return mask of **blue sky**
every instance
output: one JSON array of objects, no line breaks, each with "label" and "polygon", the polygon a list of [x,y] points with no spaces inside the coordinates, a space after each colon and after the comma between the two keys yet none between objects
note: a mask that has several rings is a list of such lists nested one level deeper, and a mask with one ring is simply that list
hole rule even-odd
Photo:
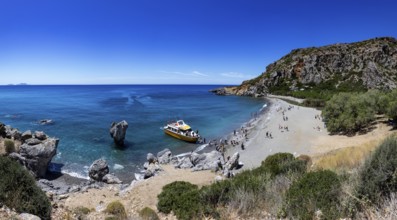
[{"label": "blue sky", "polygon": [[397,2],[392,0],[356,0],[314,0],[310,1],[284,0],[101,0],[34,0],[0,0],[0,84],[19,83],[23,82],[31,84],[238,84],[263,72],[266,66],[296,48],[359,41],[374,37],[387,36],[397,37]]}]

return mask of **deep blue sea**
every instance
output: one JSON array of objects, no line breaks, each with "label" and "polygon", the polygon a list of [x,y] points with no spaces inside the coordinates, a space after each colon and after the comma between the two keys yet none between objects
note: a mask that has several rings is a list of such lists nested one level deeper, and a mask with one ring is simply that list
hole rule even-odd
[{"label": "deep blue sea", "polygon": [[[91,85],[89,86],[0,86],[0,121],[22,131],[29,130],[42,130],[50,136],[54,136],[60,139],[57,154],[53,161],[56,165],[56,169],[74,176],[87,177],[89,165],[96,159],[104,158],[108,161],[111,171],[123,179],[132,178],[134,173],[140,170],[148,152],[156,153],[164,148],[168,148],[176,154],[190,151],[200,146],[196,144],[189,144],[165,135],[161,129],[169,120],[183,119],[208,140],[221,137],[240,127],[243,123],[249,120],[254,112],[258,112],[265,104],[265,100],[246,97],[228,96],[217,96],[208,91],[221,86],[215,85]],[[109,134],[111,122],[125,120],[129,123],[126,139],[126,147],[122,149],[117,148]],[[55,122],[50,125],[41,125],[37,122],[42,119],[51,119]]]}]

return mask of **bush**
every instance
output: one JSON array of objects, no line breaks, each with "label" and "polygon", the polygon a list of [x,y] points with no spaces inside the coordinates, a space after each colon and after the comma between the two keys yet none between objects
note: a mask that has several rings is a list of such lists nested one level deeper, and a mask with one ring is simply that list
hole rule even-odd
[{"label": "bush", "polygon": [[144,220],[159,220],[159,218],[156,212],[152,209],[148,207],[143,208],[139,213],[139,216]]},{"label": "bush", "polygon": [[157,207],[159,211],[167,214],[173,211],[178,219],[196,219],[199,215],[203,213],[203,207],[200,201],[199,191],[197,186],[187,182],[181,181],[177,181],[164,186],[162,192],[158,196],[158,202]]},{"label": "bush", "polygon": [[369,100],[365,94],[351,93],[341,93],[335,95],[327,102],[322,114],[327,126],[327,130],[333,133],[351,133],[359,131],[368,126],[375,118],[375,108],[370,104],[374,101]]},{"label": "bush", "polygon": [[118,219],[123,219],[121,220],[127,219],[127,215],[124,207],[122,203],[118,201],[114,201],[108,204],[106,210],[105,208],[105,212],[113,215]]},{"label": "bush", "polygon": [[16,151],[15,146],[15,145],[14,141],[9,139],[5,139],[4,142],[5,150],[6,154],[10,154]]},{"label": "bush", "polygon": [[84,217],[85,216],[91,212],[91,210],[89,208],[80,206],[78,207],[76,207],[73,211],[73,212],[78,219],[83,219]]},{"label": "bush", "polygon": [[48,199],[45,194],[36,184],[34,179],[21,165],[14,161],[8,158],[0,156],[0,202],[9,207],[14,209],[20,213],[25,212],[33,214],[38,216],[43,219],[50,219],[51,211],[51,205]]},{"label": "bush", "polygon": [[330,171],[327,170],[323,171],[311,172],[303,175],[303,177],[291,185],[286,195],[286,206],[285,210],[293,217],[301,219],[313,219],[314,215],[317,210],[321,210],[322,214],[325,219],[336,219],[340,216],[339,199],[339,193],[341,189],[341,184],[337,175]]},{"label": "bush", "polygon": [[276,154],[269,156],[263,161],[261,166],[264,168],[265,172],[267,172],[273,176],[275,176],[281,174],[287,174],[288,172],[299,173],[304,173],[306,170],[306,162],[305,160],[301,160],[295,159],[293,155],[289,153],[276,153]]},{"label": "bush", "polygon": [[386,139],[373,154],[365,163],[363,168],[360,172],[359,177],[359,183],[356,190],[358,194],[357,197],[365,201],[376,204],[380,203],[384,197],[388,197],[391,192],[397,192],[397,137],[391,137]]}]

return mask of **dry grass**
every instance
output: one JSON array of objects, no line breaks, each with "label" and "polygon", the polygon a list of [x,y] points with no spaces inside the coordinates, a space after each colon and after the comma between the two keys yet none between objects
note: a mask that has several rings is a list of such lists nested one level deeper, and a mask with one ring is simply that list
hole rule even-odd
[{"label": "dry grass", "polygon": [[393,220],[397,219],[397,195],[393,193],[392,192],[389,199],[384,200],[383,204],[381,204],[381,206],[374,208],[369,208],[365,210],[357,215],[357,219],[378,219]]},{"label": "dry grass", "polygon": [[359,167],[365,160],[376,148],[379,144],[381,140],[375,140],[366,143],[360,146],[342,148],[335,150],[320,156],[312,158],[314,162],[312,168],[313,170],[326,169],[332,170],[337,172],[340,171],[348,171]]}]

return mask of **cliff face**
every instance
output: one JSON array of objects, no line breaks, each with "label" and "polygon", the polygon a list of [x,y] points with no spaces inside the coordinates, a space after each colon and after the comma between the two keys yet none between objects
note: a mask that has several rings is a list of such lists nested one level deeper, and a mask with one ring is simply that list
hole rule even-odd
[{"label": "cliff face", "polygon": [[267,66],[266,71],[256,78],[251,80],[245,81],[239,86],[219,89],[213,92],[220,94],[231,94],[251,96],[260,96],[280,90],[287,91],[307,90],[316,86],[326,84],[335,89],[339,87],[361,87],[364,89],[393,89],[397,87],[397,41],[395,38],[386,37],[382,38],[377,38],[355,43],[345,44],[337,44],[326,46],[292,50],[291,52],[277,61]]}]

